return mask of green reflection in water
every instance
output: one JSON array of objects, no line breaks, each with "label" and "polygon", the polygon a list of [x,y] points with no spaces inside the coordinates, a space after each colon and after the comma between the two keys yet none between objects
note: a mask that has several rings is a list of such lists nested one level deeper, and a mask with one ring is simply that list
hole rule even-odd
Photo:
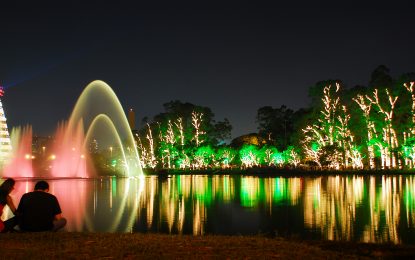
[{"label": "green reflection in water", "polygon": [[405,189],[405,198],[406,206],[412,209],[414,208],[415,202],[415,197],[414,199],[415,193],[415,188],[412,176],[411,178],[408,178],[407,181]]},{"label": "green reflection in water", "polygon": [[242,177],[241,182],[241,191],[240,195],[241,203],[243,207],[253,207],[257,205],[258,201],[258,179],[256,179],[252,177]]},{"label": "green reflection in water", "polygon": [[412,177],[410,177],[406,179],[405,192],[405,203],[407,214],[406,213],[407,225],[408,227],[413,225],[415,222],[415,178],[411,176]]},{"label": "green reflection in water", "polygon": [[113,196],[116,196],[117,192],[117,179],[118,178],[112,177],[112,192]]},{"label": "green reflection in water", "polygon": [[184,194],[183,193],[182,189],[182,185],[181,178],[183,176],[178,175],[180,176],[176,176],[175,180],[176,178],[177,189],[177,193],[180,195]]},{"label": "green reflection in water", "polygon": [[211,204],[212,200],[212,179],[210,178],[206,178],[199,176],[195,176],[194,185],[195,188],[194,195],[197,200],[203,202],[203,204],[207,206]]},{"label": "green reflection in water", "polygon": [[[298,182],[298,178],[292,178],[290,179],[286,178],[279,177],[275,178],[271,178],[267,180],[265,180],[271,182],[271,186],[272,190],[271,189],[272,194],[273,202],[278,203],[288,203],[293,205],[297,203],[293,199],[293,197],[291,193],[295,193],[298,192],[297,188],[295,185],[297,180]],[[267,195],[268,191],[266,190],[263,192]]]},{"label": "green reflection in water", "polygon": [[231,198],[231,187],[230,185],[229,176],[224,176],[222,184],[222,188],[223,194],[222,194],[224,202],[225,201],[229,201]]},{"label": "green reflection in water", "polygon": [[284,181],[280,178],[277,178],[273,181],[275,181],[275,189],[273,194],[273,198],[275,202],[279,202],[285,199],[287,189],[286,189]]}]

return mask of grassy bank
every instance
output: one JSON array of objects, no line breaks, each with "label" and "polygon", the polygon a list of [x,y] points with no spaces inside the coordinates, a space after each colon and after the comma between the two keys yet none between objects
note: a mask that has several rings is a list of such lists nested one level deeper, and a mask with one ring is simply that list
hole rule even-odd
[{"label": "grassy bank", "polygon": [[142,259],[161,258],[165,259],[180,258],[194,259],[201,258],[205,259],[216,258],[239,258],[311,258],[315,259],[324,258],[363,258],[384,257],[388,258],[405,257],[415,257],[415,246],[405,246],[334,242],[289,240],[277,238],[268,238],[257,236],[186,236],[151,234],[126,234],[94,233],[20,233],[0,234],[0,259],[86,259],[95,258],[118,259]]}]

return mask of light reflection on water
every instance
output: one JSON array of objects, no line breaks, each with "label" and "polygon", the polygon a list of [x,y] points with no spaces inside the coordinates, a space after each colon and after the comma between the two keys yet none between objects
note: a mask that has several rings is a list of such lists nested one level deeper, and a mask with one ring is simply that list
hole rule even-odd
[{"label": "light reflection on water", "polygon": [[[68,220],[67,231],[128,232],[151,232],[200,235],[207,234],[267,234],[331,240],[349,240],[369,242],[415,243],[415,176],[364,176],[296,177],[289,178],[283,177],[222,176],[200,176],[183,175],[160,179],[154,176],[143,178],[61,179],[49,180],[51,193],[58,197],[64,215]],[[12,196],[17,205],[23,193],[33,190],[35,180],[18,180]],[[5,213],[10,216],[10,212]]]}]

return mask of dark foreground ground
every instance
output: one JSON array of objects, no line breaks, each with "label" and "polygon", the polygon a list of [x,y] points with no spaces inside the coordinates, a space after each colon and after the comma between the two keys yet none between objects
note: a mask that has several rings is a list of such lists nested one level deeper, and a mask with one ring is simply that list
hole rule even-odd
[{"label": "dark foreground ground", "polygon": [[175,259],[179,258],[194,259],[210,259],[214,258],[225,259],[258,259],[281,258],[323,259],[366,258],[415,258],[415,246],[378,245],[374,244],[327,242],[321,241],[309,241],[291,240],[276,238],[267,238],[259,236],[186,236],[150,234],[121,234],[99,233],[20,233],[0,234],[0,259],[114,259]]}]

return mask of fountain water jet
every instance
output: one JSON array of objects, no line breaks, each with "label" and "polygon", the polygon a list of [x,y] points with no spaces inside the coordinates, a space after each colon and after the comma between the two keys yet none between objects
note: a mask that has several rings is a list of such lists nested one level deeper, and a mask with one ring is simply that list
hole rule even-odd
[{"label": "fountain water jet", "polygon": [[[84,165],[79,168],[80,163],[73,165],[73,161],[64,159],[68,158],[68,153],[73,155],[74,149],[68,152],[68,148],[73,147],[78,154],[77,160],[82,162],[81,157],[87,154],[87,145],[98,128],[95,126],[99,122],[104,122],[110,128],[112,136],[121,149],[125,167],[123,175],[127,177],[136,176],[142,176],[143,172],[141,168],[139,157],[135,142],[125,114],[120,102],[111,87],[102,81],[97,80],[90,83],[82,92],[77,101],[69,120],[68,124],[63,131],[62,138],[56,138],[57,142],[66,150],[56,154],[59,163],[59,167],[53,167],[52,172],[52,176],[60,176],[59,169],[65,169],[65,175],[71,177],[88,177],[81,170],[92,168]],[[86,126],[87,131],[85,136],[82,126]],[[125,140],[123,144],[121,140]],[[63,160],[59,160],[60,156]],[[84,162],[91,160],[83,160]]]}]

